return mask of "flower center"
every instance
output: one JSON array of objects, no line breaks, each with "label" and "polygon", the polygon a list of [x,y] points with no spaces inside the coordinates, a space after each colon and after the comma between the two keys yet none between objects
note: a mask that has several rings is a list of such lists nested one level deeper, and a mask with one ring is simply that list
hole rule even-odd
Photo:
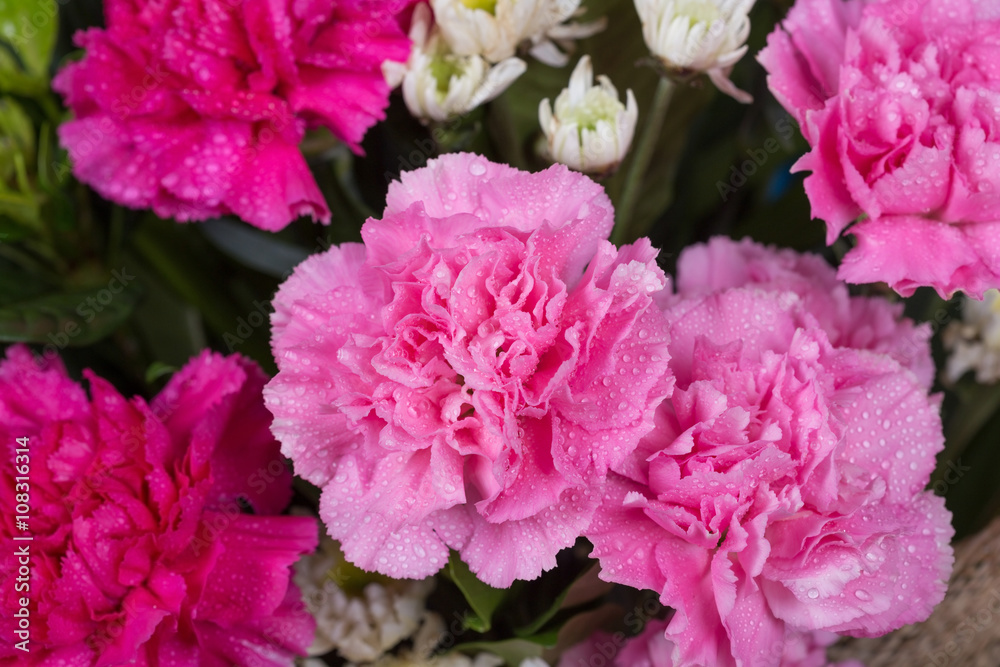
[{"label": "flower center", "polygon": [[435,81],[437,92],[443,96],[449,91],[451,81],[453,77],[460,78],[465,74],[462,59],[449,55],[437,55],[431,61],[429,70]]},{"label": "flower center", "polygon": [[460,0],[464,6],[470,9],[477,10],[482,10],[492,15],[495,15],[497,0]]},{"label": "flower center", "polygon": [[701,0],[680,0],[676,6],[676,14],[680,16],[686,16],[689,21],[689,30],[699,24],[711,25],[715,21],[721,17],[720,12],[714,3]]},{"label": "flower center", "polygon": [[562,121],[576,124],[580,131],[596,129],[598,121],[604,120],[614,123],[618,113],[625,108],[620,101],[599,88],[592,88],[585,93],[583,100],[574,104],[567,104],[565,108],[558,109],[557,113]]}]

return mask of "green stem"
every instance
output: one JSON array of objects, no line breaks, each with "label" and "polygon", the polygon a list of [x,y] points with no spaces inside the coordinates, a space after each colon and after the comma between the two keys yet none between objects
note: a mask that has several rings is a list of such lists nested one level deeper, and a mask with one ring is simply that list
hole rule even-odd
[{"label": "green stem", "polygon": [[617,221],[611,237],[612,242],[619,245],[630,239],[628,233],[632,224],[634,212],[646,173],[652,158],[675,86],[671,80],[665,77],[661,77],[642,132],[638,140],[626,178],[623,193],[617,208]]},{"label": "green stem", "polygon": [[36,98],[36,100],[51,123],[57,127],[65,120],[65,114],[48,90],[46,93]]}]

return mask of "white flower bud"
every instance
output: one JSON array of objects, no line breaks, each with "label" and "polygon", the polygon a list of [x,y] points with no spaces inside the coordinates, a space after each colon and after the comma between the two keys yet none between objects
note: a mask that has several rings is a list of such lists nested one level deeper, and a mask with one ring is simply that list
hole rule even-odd
[{"label": "white flower bud", "polygon": [[617,90],[606,76],[598,76],[598,86],[593,84],[593,72],[589,56],[583,56],[572,73],[568,86],[556,97],[554,114],[548,98],[542,101],[539,108],[540,123],[547,140],[548,151],[551,158],[578,171],[602,174],[612,171],[620,164],[627,152],[633,139],[638,117],[637,103],[631,90],[626,91],[626,105],[620,101]]},{"label": "white flower bud", "polygon": [[569,40],[588,37],[604,27],[603,21],[580,25],[563,23],[577,13],[581,0],[430,0],[438,26],[454,53],[460,55],[480,55],[490,62],[497,63],[512,57],[521,43],[527,41],[531,44],[530,53],[542,62],[554,66],[562,66],[569,60],[553,43],[553,38],[562,45]]},{"label": "white flower bud", "polygon": [[967,371],[974,370],[976,382],[983,384],[989,384],[1000,380],[1000,293],[995,289],[984,292],[982,301],[966,298],[963,302],[961,320],[950,323],[943,332],[942,341],[948,356],[943,375],[950,382],[957,382]]},{"label": "white flower bud", "polygon": [[374,582],[366,584],[361,596],[353,596],[343,591],[331,576],[344,562],[337,552],[337,547],[329,540],[324,539],[316,553],[302,558],[295,566],[294,580],[302,592],[304,602],[317,623],[316,633],[309,651],[309,655],[322,655],[334,648],[343,657],[356,662],[372,662],[401,641],[415,635],[425,612],[425,600],[434,587],[434,580],[429,578],[421,581],[394,581],[384,585]]},{"label": "white flower bud", "polygon": [[493,99],[500,94],[526,70],[526,64],[518,58],[508,58],[494,65],[477,55],[456,55],[436,30],[430,31],[430,16],[426,5],[419,5],[414,15],[410,36],[413,43],[413,49],[402,83],[402,91],[407,107],[415,117],[427,120],[443,121],[464,114]]},{"label": "white flower bud", "polygon": [[643,35],[648,47],[668,71],[683,74],[705,72],[721,91],[742,102],[748,103],[753,100],[750,95],[737,89],[728,78],[732,68],[747,51],[746,41],[750,30],[749,12],[756,0],[634,0],[643,28]]}]

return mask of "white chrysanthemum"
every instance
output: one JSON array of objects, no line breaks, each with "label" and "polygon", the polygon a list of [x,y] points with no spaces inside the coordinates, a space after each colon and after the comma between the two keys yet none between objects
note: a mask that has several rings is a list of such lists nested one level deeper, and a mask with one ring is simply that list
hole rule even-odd
[{"label": "white chrysanthemum", "polygon": [[336,572],[345,565],[332,541],[324,539],[317,553],[303,558],[296,564],[294,580],[301,590],[305,604],[316,620],[317,628],[313,644],[309,650],[309,655],[322,655],[334,649],[343,657],[353,662],[368,663],[377,660],[404,639],[412,637],[417,631],[425,614],[425,600],[434,587],[433,579],[417,581],[394,581],[384,586],[374,582],[365,585],[362,596],[349,595],[338,586]]},{"label": "white chrysanthemum", "polygon": [[981,383],[992,383],[1000,379],[1000,291],[993,289],[985,292],[982,301],[966,298],[963,304],[961,321],[953,322],[945,329],[942,338],[948,357],[944,372],[946,379],[953,382],[959,380],[969,369],[975,371],[976,380]]},{"label": "white chrysanthemum", "polygon": [[508,58],[494,65],[477,55],[458,55],[452,52],[436,28],[430,29],[431,16],[426,5],[420,4],[415,12],[410,33],[413,49],[402,80],[402,91],[407,107],[415,117],[427,120],[443,121],[466,113],[495,98],[525,71],[527,65],[518,58]]},{"label": "white chrysanthemum", "polygon": [[643,35],[649,49],[668,70],[681,73],[705,72],[720,90],[742,102],[752,102],[750,95],[736,88],[728,78],[732,68],[747,51],[746,41],[750,30],[749,12],[756,0],[634,0],[643,28]]},{"label": "white chrysanthemum", "polygon": [[[435,655],[434,650],[448,639],[447,645],[453,645],[456,639],[455,635],[449,635],[444,622],[438,614],[427,612],[423,617],[421,627],[412,640],[412,647],[403,651],[398,655],[384,656],[370,667],[499,667],[504,664],[504,660],[498,656],[488,653],[479,653],[473,658],[457,652]],[[519,667],[549,667],[544,663],[530,663],[526,659]]]},{"label": "white chrysanthemum", "polygon": [[586,24],[565,24],[567,20],[577,14],[581,0],[431,0],[436,22],[454,54],[471,56],[478,55],[493,63],[498,63],[514,55],[518,46],[525,41],[530,42],[530,53],[540,61],[553,66],[561,66],[567,63],[568,57],[557,48],[555,42],[565,46],[573,40],[590,36],[604,28],[604,20]]},{"label": "white chrysanthemum", "polygon": [[606,76],[598,76],[598,85],[594,85],[593,71],[589,56],[583,56],[572,73],[568,86],[556,97],[554,114],[548,98],[542,101],[539,108],[540,123],[547,140],[548,151],[551,158],[576,170],[589,173],[606,173],[613,170],[621,163],[631,144],[638,118],[637,104],[631,89],[626,92],[626,105],[621,102],[616,88]]},{"label": "white chrysanthemum", "polygon": [[370,667],[499,667],[504,665],[504,660],[496,655],[485,653],[481,653],[472,658],[457,652],[453,652],[442,655],[422,657],[410,655],[398,656],[386,656]]}]

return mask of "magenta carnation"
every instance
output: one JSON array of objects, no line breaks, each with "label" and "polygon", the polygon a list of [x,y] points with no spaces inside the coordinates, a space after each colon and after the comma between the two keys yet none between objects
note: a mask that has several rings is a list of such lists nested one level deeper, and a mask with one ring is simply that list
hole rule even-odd
[{"label": "magenta carnation", "polygon": [[395,16],[413,0],[315,0],[295,2],[268,2],[264,0],[109,0],[105,3],[106,29],[91,29],[76,36],[87,57],[61,71],[53,82],[76,117],[58,128],[72,159],[76,176],[107,198],[134,208],[152,208],[158,215],[188,221],[233,214],[262,229],[278,230],[302,214],[328,222],[330,213],[298,146],[307,127],[322,126],[356,150],[367,129],[383,116],[390,90],[380,70],[384,60],[406,61],[411,47]]},{"label": "magenta carnation", "polygon": [[[68,377],[60,362],[35,359],[26,347],[15,346],[0,364],[0,427],[5,459],[13,462],[17,438],[29,438],[30,542],[13,540],[25,534],[14,523],[15,469],[6,463],[0,467],[0,542],[4,550],[0,660],[29,665],[292,665],[294,656],[306,653],[315,626],[291,580],[291,565],[318,543],[314,519],[276,516],[290,500],[290,477],[268,428],[270,419],[260,396],[265,379],[259,368],[239,358],[204,353],[179,371],[153,403],[122,397],[110,384],[88,372],[92,397]],[[30,600],[30,654],[15,649],[18,608],[22,595]],[[26,545],[30,548],[30,588],[17,593],[13,581],[19,566],[14,550]],[[255,514],[241,513],[241,502],[249,506]]]},{"label": "magenta carnation", "polygon": [[369,220],[362,229],[363,244],[345,244],[304,261],[276,295],[272,345],[280,371],[264,393],[275,418],[273,429],[299,474],[324,489],[319,510],[332,538],[339,540],[349,561],[395,577],[424,577],[439,570],[453,547],[484,581],[501,588],[555,566],[555,552],[573,543],[592,516],[608,466],[620,463],[652,426],[653,407],[669,392],[664,319],[651,298],[666,282],[655,261],[656,252],[645,240],[618,250],[604,239],[614,222],[611,204],[599,185],[558,165],[533,175],[468,154],[446,155],[392,183],[382,220]]},{"label": "magenta carnation", "polygon": [[830,244],[845,230],[857,237],[857,245],[845,258],[838,276],[852,283],[886,281],[902,295],[911,295],[917,286],[930,285],[945,297],[960,289],[976,296],[1000,283],[1000,51],[1000,15],[994,3],[959,0],[799,0],[758,57],[768,71],[769,88],[798,121],[812,149],[795,167],[813,172],[805,182],[814,216],[826,220]]},{"label": "magenta carnation", "polygon": [[[784,646],[791,634],[818,630],[870,637],[925,618],[944,593],[952,561],[950,517],[941,498],[923,490],[943,444],[938,397],[929,397],[924,382],[889,353],[855,347],[842,334],[839,346],[820,320],[831,315],[821,300],[791,281],[748,280],[745,286],[724,286],[677,301],[668,308],[670,367],[677,381],[673,394],[657,409],[657,426],[608,480],[606,495],[587,534],[607,580],[658,592],[662,603],[676,610],[664,634],[673,644],[674,666],[751,664],[762,667],[781,664],[774,646]],[[721,250],[726,243],[764,263],[772,255],[772,276],[787,271],[788,255],[717,240],[712,246],[690,249],[680,258],[678,283],[688,287],[705,281],[686,273],[698,264],[687,257]]]}]

